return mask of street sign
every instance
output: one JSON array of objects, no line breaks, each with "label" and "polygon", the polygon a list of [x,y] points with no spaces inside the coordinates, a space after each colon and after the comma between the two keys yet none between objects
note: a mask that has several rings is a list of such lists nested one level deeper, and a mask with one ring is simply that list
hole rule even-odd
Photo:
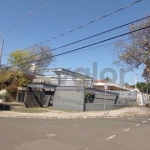
[{"label": "street sign", "polygon": [[106,84],[104,87],[104,88],[106,91],[108,87],[107,86]]}]

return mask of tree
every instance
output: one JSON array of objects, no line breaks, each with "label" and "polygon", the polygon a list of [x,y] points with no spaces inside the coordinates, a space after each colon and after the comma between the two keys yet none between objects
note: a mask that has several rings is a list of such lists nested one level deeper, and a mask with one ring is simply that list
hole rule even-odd
[{"label": "tree", "polygon": [[27,63],[29,59],[26,59],[29,57],[29,53],[26,51],[17,50],[11,53],[10,54],[7,60],[11,65],[11,67],[15,68],[15,69],[24,71],[25,69],[29,68],[30,65]]},{"label": "tree", "polygon": [[126,86],[130,86],[126,81],[124,85]]},{"label": "tree", "polygon": [[27,84],[31,82],[33,78],[33,76],[29,75],[16,71],[1,71],[0,74],[0,90],[2,89],[6,89],[11,92],[16,91],[17,91],[18,87],[21,86],[19,87],[23,87],[27,86]]},{"label": "tree", "polygon": [[51,52],[51,48],[47,46],[34,46],[36,47],[32,47],[31,50],[30,48],[28,52],[30,56],[34,56],[33,58],[33,60],[34,58],[33,63],[37,65],[39,70],[46,69],[47,69],[47,68],[52,61],[54,60],[53,53]]},{"label": "tree", "polygon": [[145,78],[145,81],[146,79],[149,84],[150,80],[150,63],[149,63],[146,68],[144,68],[142,76]]},{"label": "tree", "polygon": [[51,48],[47,46],[36,46],[31,48],[27,51],[28,50],[21,51],[23,50],[17,50],[13,52],[9,55],[8,61],[11,65],[13,68],[13,65],[16,69],[16,70],[24,72],[29,72],[30,70],[31,65],[34,64],[39,67],[38,68],[39,70],[43,69],[47,69],[47,68],[49,65],[54,59],[53,54],[50,50],[51,50]]},{"label": "tree", "polygon": [[148,88],[148,93],[150,92],[150,83],[146,84],[143,82],[138,82],[136,85],[139,90],[144,93],[146,93],[147,91]]},{"label": "tree", "polygon": [[111,78],[109,77],[104,78],[103,80],[107,81],[111,81]]},{"label": "tree", "polygon": [[[140,65],[144,65],[143,74],[143,75],[146,79],[147,83],[148,83],[150,76],[150,75],[148,72],[148,71],[150,68],[150,28],[145,28],[145,29],[137,31],[137,32],[130,33],[129,36],[130,41],[128,42],[124,42],[123,40],[119,40],[115,45],[115,49],[114,53],[116,58],[115,59],[114,63],[120,66],[125,66],[128,68],[132,69],[132,70],[139,67]],[[144,27],[150,26],[150,17],[149,17],[143,21],[129,26],[129,30],[132,31],[137,30]]]}]

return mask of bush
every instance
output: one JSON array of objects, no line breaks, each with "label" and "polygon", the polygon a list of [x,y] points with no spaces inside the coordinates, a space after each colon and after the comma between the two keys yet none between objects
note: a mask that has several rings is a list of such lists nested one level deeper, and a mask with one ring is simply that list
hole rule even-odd
[{"label": "bush", "polygon": [[0,94],[0,99],[5,100],[6,94],[7,93],[4,93]]},{"label": "bush", "polygon": [[149,107],[150,107],[150,103],[147,103],[146,106]]},{"label": "bush", "polygon": [[95,94],[90,91],[85,91],[85,102],[93,102],[94,98],[94,96]]}]

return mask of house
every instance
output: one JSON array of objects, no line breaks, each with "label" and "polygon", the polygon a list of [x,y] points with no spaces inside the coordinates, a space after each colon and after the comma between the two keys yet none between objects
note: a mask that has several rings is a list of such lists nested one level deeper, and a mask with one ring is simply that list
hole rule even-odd
[{"label": "house", "polygon": [[[125,87],[108,81],[100,80],[93,80],[91,77],[65,69],[61,68],[56,68],[52,69],[47,69],[42,71],[47,72],[48,75],[39,74],[39,72],[34,70],[28,74],[34,76],[32,83],[30,83],[25,87],[19,87],[17,92],[16,101],[23,104],[27,107],[46,107],[51,106],[55,109],[61,110],[76,111],[84,111],[103,110],[105,105],[105,109],[108,110],[125,107],[129,105],[136,105],[136,100],[139,104],[143,104],[139,95],[137,99],[137,91],[129,87]],[[104,90],[105,85],[107,84],[108,90]]]},{"label": "house", "polygon": [[108,90],[117,91],[134,91],[134,89],[133,88],[128,86],[124,86],[114,83],[110,81],[104,80],[93,80],[93,88],[104,90],[104,86],[106,85],[108,89]]},{"label": "house", "polygon": [[[46,69],[45,71],[48,73],[52,72],[55,74],[51,75],[41,76],[39,75],[34,78],[32,83],[28,84],[26,88],[18,88],[17,101],[20,102],[24,102],[27,108],[28,107],[36,107],[53,106],[53,108],[60,110],[78,111],[95,110],[103,110],[104,102],[104,95],[105,91],[104,90],[92,88],[93,78],[92,78],[88,76],[68,70],[61,68],[56,68],[52,69]],[[113,109],[122,107],[126,107],[123,105],[121,105],[117,103],[118,97],[119,94],[114,92],[108,91],[107,94],[106,104],[108,104],[106,108],[107,109]],[[93,95],[93,97],[90,96],[88,100],[85,101],[86,94],[85,94],[87,91]],[[92,97],[93,101],[89,101]],[[33,73],[37,73],[39,72],[35,72]]]}]

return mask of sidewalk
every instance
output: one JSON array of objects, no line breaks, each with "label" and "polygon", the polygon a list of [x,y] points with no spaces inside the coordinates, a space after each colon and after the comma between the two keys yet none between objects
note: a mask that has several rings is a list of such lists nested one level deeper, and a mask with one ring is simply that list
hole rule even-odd
[{"label": "sidewalk", "polygon": [[51,109],[50,108],[48,112],[36,113],[26,113],[11,111],[0,111],[0,117],[4,117],[21,118],[46,118],[53,119],[57,118],[62,119],[67,119],[84,118],[98,118],[121,117],[128,117],[145,116],[150,116],[150,108],[142,107],[134,107],[130,108],[130,110],[129,112],[129,108],[125,108],[114,110],[110,110],[105,116],[103,111],[98,111],[80,112],[69,112],[59,111]]}]

